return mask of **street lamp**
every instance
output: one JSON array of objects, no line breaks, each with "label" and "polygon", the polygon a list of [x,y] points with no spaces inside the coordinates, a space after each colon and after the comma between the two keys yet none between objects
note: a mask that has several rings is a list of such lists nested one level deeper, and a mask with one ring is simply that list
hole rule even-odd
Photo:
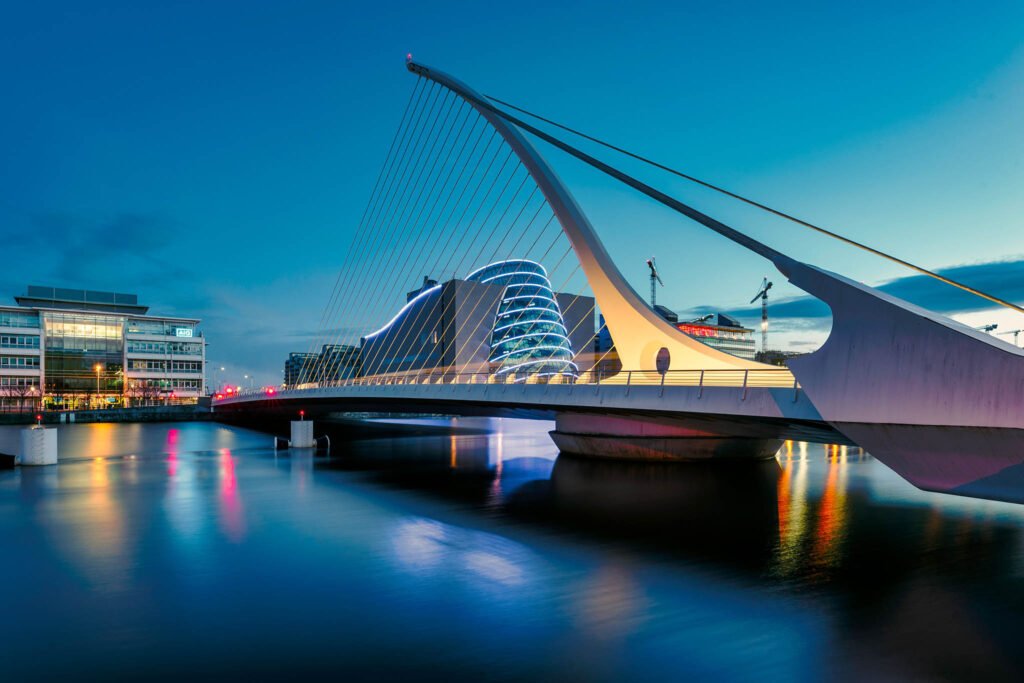
[{"label": "street lamp", "polygon": [[96,386],[97,402],[98,404],[100,400],[99,393],[100,395],[100,383],[101,373],[103,368],[102,364],[98,363],[94,365],[94,370],[96,373],[96,378],[97,382]]}]

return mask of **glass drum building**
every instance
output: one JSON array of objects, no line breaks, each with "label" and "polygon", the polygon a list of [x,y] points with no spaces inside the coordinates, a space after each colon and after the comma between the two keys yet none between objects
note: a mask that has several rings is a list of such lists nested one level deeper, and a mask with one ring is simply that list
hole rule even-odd
[{"label": "glass drum building", "polygon": [[467,281],[503,286],[490,334],[488,361],[492,374],[524,380],[529,376],[547,377],[559,375],[576,377],[579,368],[573,363],[574,354],[559,305],[543,266],[533,261],[518,259],[494,263],[474,271],[466,277]]}]

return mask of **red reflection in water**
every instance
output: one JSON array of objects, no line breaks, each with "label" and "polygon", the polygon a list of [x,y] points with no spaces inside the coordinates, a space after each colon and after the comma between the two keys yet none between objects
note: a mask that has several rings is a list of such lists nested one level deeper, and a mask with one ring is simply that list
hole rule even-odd
[{"label": "red reflection in water", "polygon": [[237,480],[235,470],[235,461],[229,449],[222,449],[218,458],[220,483],[219,495],[220,507],[220,519],[222,527],[231,540],[236,541],[241,540],[245,533],[244,515],[237,489]]},{"label": "red reflection in water", "polygon": [[168,474],[172,479],[177,474],[178,466],[178,452],[179,430],[173,428],[168,430],[167,435],[168,469]]}]

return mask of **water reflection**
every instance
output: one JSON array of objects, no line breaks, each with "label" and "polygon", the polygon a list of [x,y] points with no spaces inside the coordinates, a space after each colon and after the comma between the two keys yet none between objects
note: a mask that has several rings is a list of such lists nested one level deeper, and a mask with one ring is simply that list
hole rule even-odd
[{"label": "water reflection", "polygon": [[[165,664],[167,650],[180,653],[170,672],[220,663],[220,670],[255,675],[281,666],[310,678],[337,672],[337,662],[373,662],[366,675],[404,679],[426,670],[448,679],[482,678],[498,670],[508,678],[595,680],[674,678],[699,671],[710,677],[925,679],[969,674],[985,679],[1014,677],[1023,665],[1015,637],[1024,615],[1024,507],[920,493],[858,449],[788,442],[770,463],[698,465],[616,462],[557,455],[542,425],[511,420],[437,422],[438,432],[355,440],[334,439],[331,458],[294,451],[273,453],[265,436],[213,425],[140,425],[68,430],[62,444],[75,456],[65,465],[0,473],[0,551],[20,561],[0,563],[0,582],[31,588],[6,603],[0,638],[17,646],[24,661],[38,660],[53,623],[60,623],[69,676],[84,662],[91,676],[127,656],[148,665]],[[274,633],[276,647],[255,646]]]},{"label": "water reflection", "polygon": [[245,518],[238,490],[237,479],[235,471],[235,461],[230,450],[225,448],[220,450],[218,457],[219,488],[220,518],[221,525],[229,539],[234,542],[240,541],[245,533]]}]

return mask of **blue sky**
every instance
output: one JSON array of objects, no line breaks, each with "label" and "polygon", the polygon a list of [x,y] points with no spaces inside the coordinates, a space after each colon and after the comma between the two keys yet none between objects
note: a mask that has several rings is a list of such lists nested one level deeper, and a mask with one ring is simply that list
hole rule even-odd
[{"label": "blue sky", "polygon": [[[694,3],[267,3],[243,2],[6,3],[0,13],[0,58],[6,66],[0,117],[0,220],[4,237],[0,296],[13,296],[31,282],[135,292],[157,312],[204,317],[211,361],[267,382],[278,380],[285,353],[307,348],[413,83],[402,62],[406,52],[457,75],[486,93],[506,98],[924,265],[938,269],[962,266],[959,275],[1019,302],[1024,254],[1024,3]],[[655,252],[667,283],[658,300],[682,311],[709,305],[757,316],[746,304],[767,273],[779,301],[800,295],[762,260],[543,146],[637,290],[646,291],[644,258]],[[873,284],[909,275],[896,267],[624,161],[621,165],[705,211],[795,256]],[[1024,324],[911,282],[900,290],[922,304],[978,322],[997,319],[1005,330]],[[813,315],[810,323],[779,319],[779,346],[821,340],[825,327]]]}]

